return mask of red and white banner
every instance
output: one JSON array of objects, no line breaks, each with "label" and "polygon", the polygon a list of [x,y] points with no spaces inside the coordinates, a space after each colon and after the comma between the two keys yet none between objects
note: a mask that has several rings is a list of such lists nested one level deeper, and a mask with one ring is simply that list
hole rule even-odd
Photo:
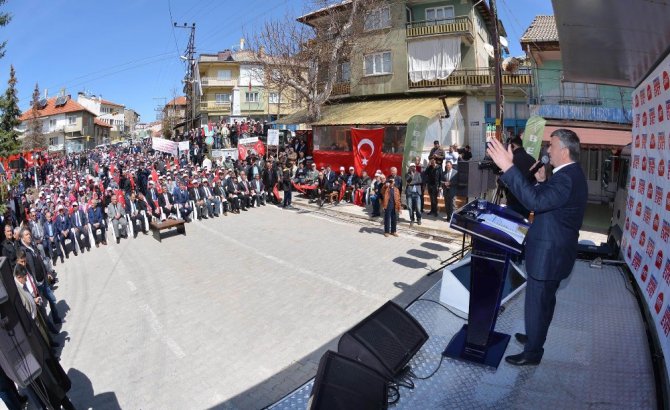
[{"label": "red and white banner", "polygon": [[375,171],[380,168],[382,154],[384,135],[384,128],[374,129],[365,129],[351,128],[352,147],[354,159],[354,166],[356,174],[360,176],[363,170],[366,170],[369,175],[374,175]]},{"label": "red and white banner", "polygon": [[152,137],[152,150],[168,153],[177,156],[178,154],[178,143],[174,141],[169,140],[162,138]]},{"label": "red and white banner", "polygon": [[[669,55],[640,85],[633,94],[633,141],[627,209],[622,246],[624,257],[636,279],[653,320],[660,343],[666,358],[670,355],[670,185],[670,143],[670,59]],[[666,371],[669,371],[670,361],[666,359]]]}]

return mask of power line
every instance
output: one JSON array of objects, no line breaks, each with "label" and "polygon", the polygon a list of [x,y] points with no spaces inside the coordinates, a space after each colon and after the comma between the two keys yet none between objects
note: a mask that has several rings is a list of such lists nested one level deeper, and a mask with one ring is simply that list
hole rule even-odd
[{"label": "power line", "polygon": [[175,45],[177,56],[181,55],[180,54],[178,45],[176,35],[174,28],[174,24],[176,24],[173,18],[171,7],[171,1],[167,0],[170,19],[170,24]]}]

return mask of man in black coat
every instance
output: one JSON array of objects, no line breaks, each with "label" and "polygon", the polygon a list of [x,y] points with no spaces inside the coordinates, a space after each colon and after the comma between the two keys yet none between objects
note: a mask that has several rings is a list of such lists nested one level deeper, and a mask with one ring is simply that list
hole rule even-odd
[{"label": "man in black coat", "polygon": [[6,257],[10,264],[10,268],[13,269],[16,263],[16,243],[13,237],[13,229],[11,225],[7,224],[4,228],[4,234],[6,239],[2,243],[2,247],[1,252],[2,256]]},{"label": "man in black coat", "polygon": [[429,166],[424,170],[423,181],[426,185],[429,194],[431,205],[431,209],[428,215],[438,216],[438,192],[442,177],[442,171],[440,166],[436,162],[436,158],[431,158],[430,161]]},{"label": "man in black coat", "polygon": [[277,172],[273,167],[272,162],[268,161],[265,166],[265,169],[263,170],[261,178],[264,185],[269,194],[269,197],[272,203],[278,204],[279,202],[276,198],[273,193],[275,187],[278,182],[278,176]]}]

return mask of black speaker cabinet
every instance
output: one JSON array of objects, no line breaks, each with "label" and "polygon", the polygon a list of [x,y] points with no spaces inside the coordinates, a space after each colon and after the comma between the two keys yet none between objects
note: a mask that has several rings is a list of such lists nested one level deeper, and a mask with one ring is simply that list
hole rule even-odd
[{"label": "black speaker cabinet", "polygon": [[342,336],[338,344],[338,353],[363,363],[381,373],[389,380],[397,376],[408,362],[427,340],[428,335],[419,323],[401,307],[389,301]]},{"label": "black speaker cabinet", "polygon": [[386,409],[388,405],[387,382],[384,376],[363,364],[334,352],[328,351],[321,357],[310,399],[310,410],[318,410]]},{"label": "black speaker cabinet", "polygon": [[458,184],[456,195],[471,198],[479,197],[484,193],[496,187],[496,173],[489,169],[479,169],[479,161],[459,161],[457,166],[458,174],[456,175]]}]

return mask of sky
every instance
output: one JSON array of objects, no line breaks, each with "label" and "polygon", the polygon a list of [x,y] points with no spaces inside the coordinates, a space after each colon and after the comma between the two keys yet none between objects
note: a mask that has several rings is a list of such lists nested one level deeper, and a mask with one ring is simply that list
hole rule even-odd
[{"label": "sky", "polygon": [[[58,95],[61,89],[75,98],[78,92],[83,91],[132,108],[140,114],[142,123],[155,120],[155,107],[181,94],[186,64],[178,57],[184,54],[190,30],[173,27],[172,22],[196,24],[196,53],[211,53],[238,46],[241,38],[252,33],[267,19],[280,19],[287,15],[299,16],[309,9],[310,0],[119,0],[112,2],[97,0],[7,0],[0,10],[12,14],[12,21],[0,31],[0,41],[7,40],[6,55],[0,62],[0,92],[4,92],[10,64],[14,65],[18,81],[19,105],[23,111],[29,107],[35,83],[39,84],[43,96],[46,88],[49,97]],[[541,14],[553,14],[550,0],[497,0],[498,12],[508,34],[511,55],[523,55],[518,40],[535,16]]]}]

